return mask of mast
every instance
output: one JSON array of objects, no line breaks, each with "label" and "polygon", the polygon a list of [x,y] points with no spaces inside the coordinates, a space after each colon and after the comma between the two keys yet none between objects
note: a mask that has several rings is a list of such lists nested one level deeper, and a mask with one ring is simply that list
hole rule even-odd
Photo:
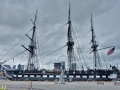
[{"label": "mast", "polygon": [[[74,70],[75,69],[73,65],[73,61],[75,60],[73,60],[74,58],[73,54],[74,56],[73,51],[74,42],[72,38],[71,25],[70,11],[70,3],[69,5],[69,9],[68,22],[68,40],[67,44],[68,48],[67,47],[68,60],[68,70]],[[75,64],[75,66],[76,66],[76,65]]]},{"label": "mast", "polygon": [[91,28],[92,34],[92,38],[91,43],[92,41],[92,47],[90,47],[94,50],[92,50],[94,59],[93,58],[94,62],[94,69],[98,68],[97,67],[97,49],[98,45],[96,44],[95,35],[93,27],[92,14],[91,15]]},{"label": "mast", "polygon": [[35,71],[33,70],[38,69],[38,66],[35,64],[38,64],[34,61],[36,61],[36,51],[35,53],[36,45],[36,39],[35,34],[36,30],[36,26],[37,12],[39,10],[36,10],[35,18],[34,21],[31,20],[33,24],[33,29],[32,27],[33,32],[32,33],[32,37],[29,37],[26,33],[26,36],[30,39],[30,43],[29,48],[27,48],[22,45],[28,52],[29,50],[29,55],[28,59],[27,66],[26,70],[31,71]]}]

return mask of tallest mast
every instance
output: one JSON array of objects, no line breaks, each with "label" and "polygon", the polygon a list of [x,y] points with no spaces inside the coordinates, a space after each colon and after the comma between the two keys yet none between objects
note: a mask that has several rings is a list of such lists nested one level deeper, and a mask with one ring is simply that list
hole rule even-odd
[{"label": "tallest mast", "polygon": [[[70,3],[69,5],[69,9],[68,22],[68,40],[67,44],[68,48],[67,50],[68,58],[68,70],[73,70],[77,69],[73,66],[73,60],[74,62],[73,58],[74,60],[74,52],[73,54],[74,51],[73,50],[74,42],[72,38],[71,26],[71,22],[70,13],[71,15],[70,10]],[[75,64],[75,66],[76,66],[76,65]]]},{"label": "tallest mast", "polygon": [[91,15],[91,28],[92,34],[92,38],[91,43],[92,41],[92,47],[90,47],[94,50],[92,50],[94,59],[94,67],[96,70],[97,66],[97,49],[98,45],[96,44],[95,35],[93,27],[92,14]]}]

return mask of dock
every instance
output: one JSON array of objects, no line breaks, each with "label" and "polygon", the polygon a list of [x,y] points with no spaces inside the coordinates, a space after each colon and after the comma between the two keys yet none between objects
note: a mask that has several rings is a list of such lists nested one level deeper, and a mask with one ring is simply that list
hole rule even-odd
[{"label": "dock", "polygon": [[[112,82],[104,82],[104,86],[103,84],[96,84],[99,82],[83,82],[85,81],[77,82],[78,81],[72,82],[66,82],[63,84],[56,84],[55,82],[49,81],[32,81],[34,82],[26,81],[12,81],[6,80],[8,81],[4,80],[6,81],[0,81],[0,86],[5,85],[7,89],[8,90],[120,90],[120,85],[114,85],[114,84],[113,80]],[[32,89],[28,89],[31,87],[32,84]]]}]

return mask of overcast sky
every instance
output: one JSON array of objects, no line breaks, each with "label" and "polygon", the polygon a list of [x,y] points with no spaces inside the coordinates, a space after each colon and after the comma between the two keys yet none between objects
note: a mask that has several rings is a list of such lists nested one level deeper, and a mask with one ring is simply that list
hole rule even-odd
[{"label": "overcast sky", "polygon": [[[29,38],[25,37],[24,38],[25,34],[29,32],[32,27],[32,23],[30,19],[34,19],[34,15],[36,11],[36,9],[38,9],[37,22],[36,21],[37,31],[37,35],[38,41],[40,46],[39,46],[41,54],[43,57],[48,54],[66,45],[67,41],[67,29],[68,25],[66,24],[68,21],[68,15],[69,1],[71,4],[71,19],[73,28],[76,33],[78,40],[83,52],[86,56],[86,62],[89,67],[93,67],[93,61],[92,54],[88,54],[90,53],[91,43],[90,44],[91,38],[90,24],[91,12],[93,16],[93,24],[97,40],[97,42],[99,45],[98,49],[111,46],[115,46],[115,51],[112,55],[108,56],[107,57],[107,52],[112,48],[110,48],[100,51],[100,55],[102,52],[104,56],[104,58],[108,66],[111,64],[116,66],[116,63],[120,64],[120,42],[119,44],[120,36],[120,29],[119,31],[120,25],[120,14],[119,10],[120,6],[120,1],[118,0],[0,0],[0,54],[0,60],[3,61],[7,59],[12,58],[14,57],[14,61],[12,60],[11,60],[4,64],[10,64],[11,66],[17,64],[21,63],[22,64],[26,64],[26,61],[28,56],[28,52],[26,52],[20,56],[16,57],[13,56],[15,56],[21,52],[25,50],[24,49],[21,45],[28,47],[29,43],[30,43]],[[49,69],[53,69],[53,63],[55,62],[62,61],[67,61],[67,47],[64,48],[42,59],[43,67],[44,68]],[[101,63],[105,63],[102,57],[101,58]],[[77,49],[76,44],[74,48],[75,50]],[[27,35],[31,36],[31,32]],[[21,39],[24,37],[22,41]],[[38,58],[40,58],[39,55]]]}]

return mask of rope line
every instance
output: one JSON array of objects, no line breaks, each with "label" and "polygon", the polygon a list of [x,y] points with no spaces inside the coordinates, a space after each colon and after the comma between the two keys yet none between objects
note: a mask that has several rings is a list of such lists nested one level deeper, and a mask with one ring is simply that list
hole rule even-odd
[{"label": "rope line", "polygon": [[27,50],[25,50],[21,52],[11,58],[7,59],[0,63],[3,64],[7,62],[12,59],[13,59],[26,51]]},{"label": "rope line", "polygon": [[[3,56],[0,60],[2,59],[12,50],[24,39],[22,38],[26,38],[25,37],[24,35],[19,41],[19,42],[16,43],[8,52],[4,55]],[[27,33],[28,34],[32,29]]]},{"label": "rope line", "polygon": [[67,46],[67,45],[64,46],[48,54],[44,56],[39,59],[35,60],[37,61],[42,59],[54,53]]}]

